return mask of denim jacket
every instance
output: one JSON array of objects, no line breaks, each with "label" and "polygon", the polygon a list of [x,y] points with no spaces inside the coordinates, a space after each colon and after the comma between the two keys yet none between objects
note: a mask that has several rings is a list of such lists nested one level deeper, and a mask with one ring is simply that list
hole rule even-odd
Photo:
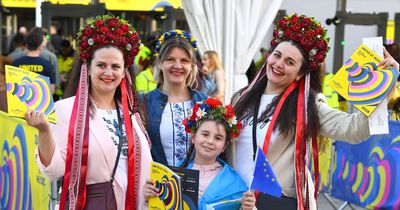
[{"label": "denim jacket", "polygon": [[[145,103],[146,111],[145,110],[146,118],[146,128],[152,143],[151,153],[154,161],[158,162],[165,165],[169,165],[168,164],[164,150],[161,142],[160,135],[160,125],[163,111],[168,101],[168,96],[160,91],[158,86],[156,89],[145,94],[140,94],[139,99],[140,97],[141,103]],[[191,100],[192,102],[192,106],[197,102],[204,100],[208,97],[205,94],[196,90],[190,89]]]}]

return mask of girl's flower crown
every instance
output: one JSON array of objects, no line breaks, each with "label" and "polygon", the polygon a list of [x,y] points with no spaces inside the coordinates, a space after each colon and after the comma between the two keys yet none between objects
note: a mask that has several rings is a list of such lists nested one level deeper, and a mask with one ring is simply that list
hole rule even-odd
[{"label": "girl's flower crown", "polygon": [[207,98],[206,100],[196,103],[193,108],[192,112],[189,117],[184,119],[183,123],[185,127],[186,133],[195,133],[199,127],[202,122],[207,119],[214,120],[221,120],[225,122],[226,131],[228,136],[229,135],[233,138],[237,138],[239,135],[242,127],[242,123],[237,121],[234,110],[232,105],[223,106],[222,102],[215,98]]},{"label": "girl's flower crown", "polygon": [[330,49],[328,45],[329,39],[327,35],[327,30],[322,27],[320,23],[313,18],[302,15],[298,16],[295,14],[291,16],[286,16],[280,20],[276,25],[273,32],[273,38],[271,42],[271,46],[275,47],[281,42],[291,40],[297,42],[304,50],[308,58],[305,58],[308,63],[312,69],[316,70],[319,64],[323,62],[326,56],[326,54]]},{"label": "girl's flower crown", "polygon": [[113,45],[120,49],[124,53],[125,66],[129,67],[133,64],[135,56],[136,56],[139,50],[140,43],[140,39],[138,34],[132,26],[125,20],[120,18],[107,15],[98,16],[91,20],[90,20],[88,24],[78,32],[78,38],[79,53],[80,57],[83,61],[87,61],[92,53],[97,49],[102,46],[109,45]]},{"label": "girl's flower crown", "polygon": [[171,30],[167,32],[166,32],[161,36],[156,44],[155,52],[156,50],[157,54],[160,50],[163,43],[167,40],[174,37],[182,38],[186,40],[192,45],[195,50],[197,50],[197,42],[192,35],[188,32],[182,30],[176,29],[175,30]]}]

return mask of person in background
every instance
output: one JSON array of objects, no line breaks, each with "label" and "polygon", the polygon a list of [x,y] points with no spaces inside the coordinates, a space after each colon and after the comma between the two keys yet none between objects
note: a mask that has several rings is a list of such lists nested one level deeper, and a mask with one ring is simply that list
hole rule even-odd
[{"label": "person in background", "polygon": [[136,84],[136,88],[139,93],[146,93],[155,89],[157,85],[157,82],[154,77],[155,73],[155,69],[154,64],[156,57],[153,53],[149,53],[151,54],[146,58],[141,61],[141,65],[142,65],[144,70],[143,70],[137,75],[135,80]]},{"label": "person in background", "polygon": [[18,33],[13,38],[11,43],[14,49],[8,56],[14,60],[17,58],[22,57],[18,55],[26,54],[26,37],[24,34]]},{"label": "person in background", "polygon": [[55,78],[53,72],[53,67],[50,62],[39,56],[43,48],[43,33],[40,31],[31,31],[26,38],[27,47],[27,51],[26,55],[17,59],[13,61],[12,65],[23,69],[43,75],[49,77],[51,86],[51,90],[54,95],[55,89]]},{"label": "person in background", "polygon": [[262,47],[260,50],[261,56],[255,63],[256,71],[258,72],[261,68],[267,58],[268,52],[268,50]]},{"label": "person in background", "polygon": [[62,39],[58,33],[58,30],[56,25],[52,24],[50,27],[50,42],[53,47],[55,51],[53,52],[57,55],[59,55],[61,46]]},{"label": "person in background", "polygon": [[8,52],[7,50],[8,54],[9,54],[15,50],[15,49],[12,42],[14,38],[15,35],[17,34],[21,34],[26,37],[28,33],[28,31],[26,27],[24,26],[20,26],[16,34],[12,35],[12,38],[8,39]]},{"label": "person in background", "polygon": [[205,51],[203,57],[203,72],[207,72],[207,74],[211,76],[214,81],[216,85],[216,89],[214,93],[213,92],[211,96],[223,101],[224,96],[225,92],[226,81],[225,80],[225,74],[223,69],[222,68],[221,62],[217,52],[213,51]]},{"label": "person in background", "polygon": [[171,30],[163,34],[160,38],[156,46],[156,51],[158,55],[156,59],[156,67],[158,71],[158,85],[154,90],[140,96],[144,111],[147,115],[146,122],[146,127],[152,143],[151,153],[154,161],[167,165],[175,166],[184,159],[188,151],[190,144],[190,136],[186,134],[182,122],[196,102],[206,99],[206,95],[198,91],[192,89],[191,87],[195,80],[197,72],[195,52],[196,50],[196,42],[190,33],[180,30]]},{"label": "person in background", "polygon": [[90,20],[78,33],[79,56],[81,65],[80,71],[74,69],[73,73],[80,74],[75,96],[55,102],[55,108],[57,116],[57,124],[49,124],[42,113],[29,110],[26,115],[26,120],[28,124],[38,129],[39,133],[38,147],[36,151],[36,161],[42,173],[54,180],[64,176],[60,202],[60,209],[105,209],[109,210],[142,209],[145,205],[142,189],[146,179],[149,175],[151,158],[150,149],[150,141],[143,125],[137,93],[132,85],[128,68],[133,64],[134,58],[138,51],[140,39],[137,33],[126,20],[107,15],[103,15]]},{"label": "person in background", "polygon": [[56,91],[57,99],[61,99],[63,95],[63,93],[66,87],[68,77],[73,67],[74,57],[74,50],[71,45],[70,41],[63,39],[60,44],[60,52],[58,56],[58,62],[60,74],[60,85],[58,86],[57,87]]},{"label": "person in background", "polygon": [[[50,62],[53,68],[52,70],[52,74],[55,79],[55,84],[56,86],[59,85],[59,70],[57,58],[55,54],[51,52],[47,49],[47,45],[49,36],[47,36],[45,32],[42,28],[38,27],[33,27],[29,33],[35,32],[33,33],[42,33],[43,35],[43,42],[42,44],[43,46],[39,56]],[[15,54],[15,59],[22,57],[26,55],[26,51],[22,51],[20,52]],[[53,94],[55,93],[54,91]]]},{"label": "person in background", "polygon": [[[322,92],[320,73],[320,64],[325,61],[326,54],[329,50],[327,32],[315,19],[302,15],[295,14],[282,18],[275,26],[271,43],[271,53],[257,76],[249,86],[241,90],[232,100],[239,120],[243,121],[243,128],[237,141],[233,143],[229,154],[231,162],[247,185],[250,185],[255,164],[254,158],[257,146],[262,147],[282,189],[282,196],[277,198],[260,193],[256,205],[258,209],[316,209],[316,201],[317,191],[308,168],[306,160],[312,157],[314,163],[318,162],[318,145],[324,142],[317,142],[317,134],[335,139],[341,139],[350,143],[358,143],[368,138],[370,134],[367,117],[362,113],[349,114],[330,107],[317,95]],[[379,65],[383,67],[392,66],[398,70],[399,64],[385,51],[385,58]],[[314,165],[314,170],[319,168]],[[318,169],[314,172],[318,175]]]},{"label": "person in background", "polygon": [[9,65],[12,63],[12,59],[10,57],[4,56],[0,56],[0,111],[7,112],[8,112],[6,90],[5,71],[5,65]]},{"label": "person in background", "polygon": [[[236,121],[232,105],[223,106],[222,102],[215,98],[209,98],[204,101],[196,103],[191,113],[183,122],[186,132],[192,134],[190,149],[185,159],[179,167],[198,170],[199,172],[198,209],[203,210],[209,209],[212,206],[216,205],[216,209],[236,210],[245,209],[251,210],[255,205],[255,198],[254,193],[248,191],[247,186],[234,169],[224,162],[224,153],[225,149],[239,134],[241,127],[241,122]],[[152,180],[147,180],[144,189],[144,195],[146,200],[152,196],[158,196],[156,188]]]},{"label": "person in background", "polygon": [[[340,108],[339,101],[339,96],[337,92],[327,84],[333,78],[334,74],[332,73],[328,73],[326,70],[326,64],[325,62],[320,64],[321,65],[320,68],[323,80],[322,85],[323,95],[326,97],[327,103],[329,106],[335,109],[339,109]],[[344,111],[346,110],[341,110]]]},{"label": "person in background", "polygon": [[[201,56],[199,52],[197,50],[196,52],[196,56],[198,73],[196,77],[196,81],[193,85],[193,88],[202,92],[209,96],[210,96],[214,93],[216,89],[216,85],[213,79],[210,74],[207,73],[209,72],[204,72],[203,69],[203,65]],[[207,70],[205,67],[204,70]]]}]

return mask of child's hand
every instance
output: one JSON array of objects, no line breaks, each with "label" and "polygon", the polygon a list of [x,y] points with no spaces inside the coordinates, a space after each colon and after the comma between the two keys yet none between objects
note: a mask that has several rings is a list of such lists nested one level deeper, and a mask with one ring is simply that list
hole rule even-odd
[{"label": "child's hand", "polygon": [[255,207],[256,201],[256,199],[254,193],[250,191],[248,191],[244,193],[242,199],[242,209],[245,210],[251,210]]},{"label": "child's hand", "polygon": [[146,182],[143,187],[143,192],[146,202],[148,202],[149,198],[152,197],[159,196],[157,192],[157,189],[154,185],[153,181],[152,181],[149,179],[147,179]]}]

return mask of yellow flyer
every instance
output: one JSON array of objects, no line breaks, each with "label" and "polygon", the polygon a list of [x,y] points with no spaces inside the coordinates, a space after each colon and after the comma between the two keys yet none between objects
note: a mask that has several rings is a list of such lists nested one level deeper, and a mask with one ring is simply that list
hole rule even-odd
[{"label": "yellow flyer", "polygon": [[399,73],[395,68],[391,68],[383,69],[377,66],[382,59],[369,48],[366,45],[362,44],[339,70],[329,83],[330,86],[363,113],[367,116],[370,116],[377,106],[386,96],[395,83]]},{"label": "yellow flyer", "polygon": [[150,210],[180,210],[182,205],[182,199],[180,181],[180,177],[169,168],[161,164],[156,162],[152,162],[151,165],[150,179],[154,182],[156,187],[158,190],[159,197],[150,197],[148,206]]},{"label": "yellow flyer", "polygon": [[7,65],[5,66],[6,80],[7,102],[8,108],[8,112],[9,116],[15,117],[19,117],[24,118],[27,111],[29,109],[42,112],[44,113],[48,121],[52,123],[56,123],[56,115],[55,110],[54,103],[51,91],[49,78],[45,76],[13,66]]},{"label": "yellow flyer", "polygon": [[41,173],[35,161],[35,150],[38,144],[38,131],[35,127],[28,126],[24,120],[16,118],[11,118],[4,112],[0,112],[0,198],[0,209],[32,209],[36,210],[43,209],[48,209],[50,201],[50,194],[51,190],[50,185],[50,180]]}]

